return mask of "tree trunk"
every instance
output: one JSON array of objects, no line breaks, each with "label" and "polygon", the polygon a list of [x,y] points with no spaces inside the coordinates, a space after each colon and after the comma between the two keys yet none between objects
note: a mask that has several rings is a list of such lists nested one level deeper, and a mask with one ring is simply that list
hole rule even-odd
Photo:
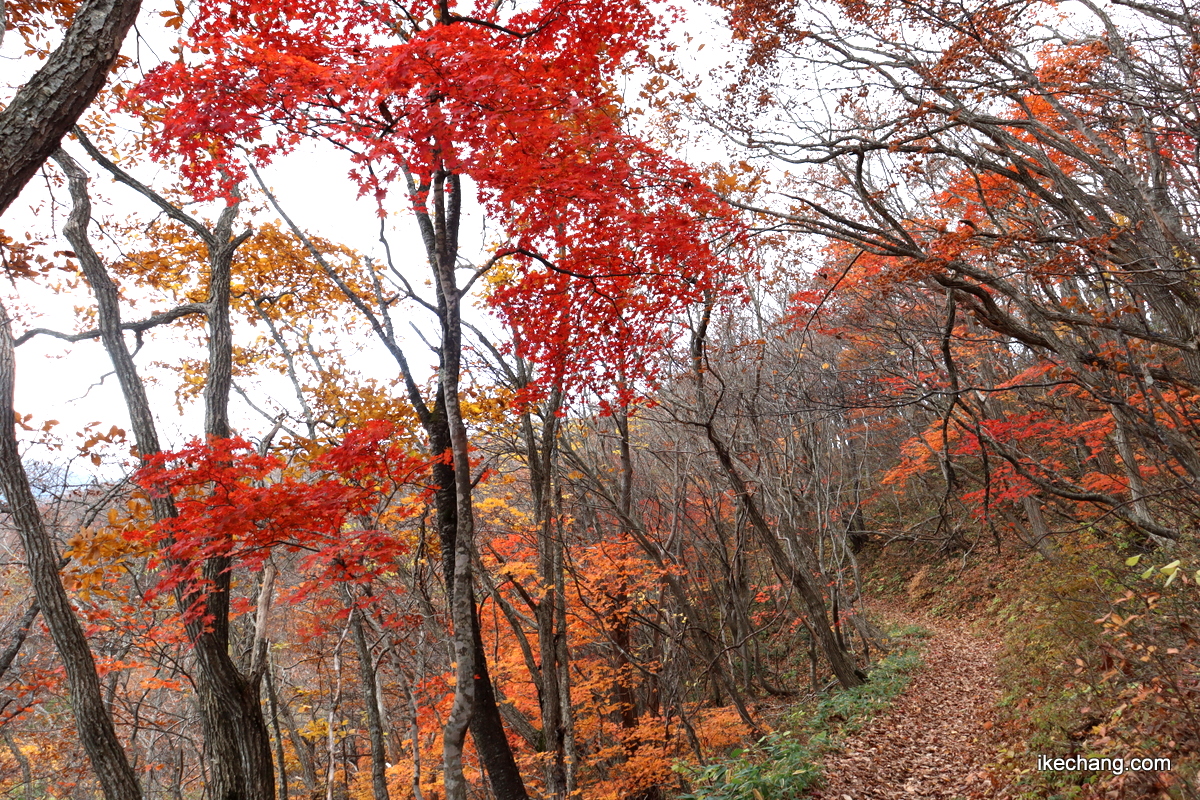
[{"label": "tree trunk", "polygon": [[739,473],[728,450],[713,429],[711,422],[705,427],[708,439],[739,501],[742,505],[760,541],[768,552],[775,567],[798,591],[808,613],[810,625],[840,684],[846,689],[863,684],[867,676],[855,665],[853,656],[842,646],[830,625],[829,618],[821,592],[802,564],[797,564],[786,553],[759,509],[751,491]]},{"label": "tree trunk", "polygon": [[85,0],[76,13],[61,44],[0,113],[0,215],[14,201],[24,186],[54,151],[103,86],[127,32],[135,20],[140,7],[140,0]]},{"label": "tree trunk", "polygon": [[[257,681],[251,681],[238,670],[229,653],[229,610],[230,564],[227,558],[214,558],[203,564],[204,589],[194,583],[177,587],[175,595],[181,614],[191,610],[196,601],[205,604],[205,614],[193,617],[185,626],[197,663],[196,683],[208,757],[209,793],[216,800],[274,800],[274,776],[270,740],[259,700]],[[122,390],[140,455],[143,460],[162,451],[145,390],[123,338],[118,289],[87,236],[90,207],[86,174],[70,156],[60,149],[53,156],[67,175],[74,208],[63,233],[72,245],[97,302],[98,329]],[[230,237],[237,206],[225,208],[214,231],[196,230],[208,247],[211,275],[207,311],[210,329],[208,382],[206,388],[206,434],[224,438],[230,435],[227,413],[231,363],[231,335],[229,321],[230,273],[234,251],[250,234]],[[176,516],[174,501],[168,497],[151,497],[155,519],[161,521]]]},{"label": "tree trunk", "polygon": [[[289,705],[285,701],[283,697],[277,697],[278,703],[287,731],[288,736],[301,768],[301,776],[304,782],[307,793],[310,798],[315,798],[319,796],[319,789],[315,761],[315,746],[299,734],[299,727]],[[268,668],[273,670],[275,665],[271,664]]]},{"label": "tree trunk", "polygon": [[[467,670],[468,660],[454,650],[459,674],[472,685],[456,689],[456,705],[452,708],[444,754],[452,764],[461,764],[461,741],[480,702],[495,704],[495,691],[476,692],[487,676],[485,653],[475,649],[472,621],[475,616],[472,598],[457,592],[459,586],[471,587],[471,561],[474,553],[473,526],[470,513],[471,479],[469,469],[469,445],[459,409],[458,385],[463,331],[459,314],[460,292],[455,281],[461,213],[461,186],[457,175],[440,170],[431,183],[420,183],[408,172],[409,188],[428,261],[432,267],[441,335],[439,377],[434,404],[430,407],[413,377],[405,355],[395,337],[386,302],[378,296],[378,313],[343,279],[314,244],[284,212],[264,184],[260,183],[277,212],[340,291],[370,322],[374,331],[397,362],[409,401],[428,438],[430,455],[450,458],[435,461],[431,470],[435,491],[434,503],[447,593],[450,598],[454,645],[483,670]],[[487,723],[489,746],[479,754],[499,800],[523,800],[527,795],[502,727],[492,727],[500,717],[498,707],[480,711]],[[448,793],[460,792],[459,783],[448,768]],[[468,695],[471,699],[470,706],[462,706]],[[455,601],[466,597],[456,608]]]},{"label": "tree trunk", "polygon": [[[205,561],[202,572],[207,587],[203,600],[208,625],[198,618],[187,625],[199,668],[196,681],[208,744],[213,761],[211,795],[222,800],[275,800],[274,773],[270,739],[259,696],[259,677],[243,675],[234,662],[229,649],[230,596],[233,564],[228,557],[214,557]],[[206,302],[208,325],[208,359],[205,389],[205,434],[211,439],[223,439],[233,435],[227,412],[232,380],[232,334],[230,318],[232,261],[237,247],[249,237],[249,231],[234,238],[231,231],[238,211],[236,204],[225,207],[206,242],[210,269],[209,294]]]},{"label": "tree trunk", "polygon": [[421,415],[433,455],[449,454],[449,460],[434,465],[435,505],[453,628],[452,639],[457,666],[455,699],[444,730],[443,749],[447,800],[466,798],[466,784],[461,772],[462,747],[469,728],[497,800],[523,800],[528,797],[503,727],[484,653],[473,590],[474,525],[468,437],[460,406],[459,385],[462,344],[461,293],[455,279],[458,231],[461,218],[461,183],[455,174],[440,172],[429,189],[429,212],[418,216],[434,276],[441,332],[439,379],[434,410]]},{"label": "tree trunk", "polygon": [[[447,800],[467,800],[468,789],[462,766],[463,747],[474,709],[476,680],[475,650],[473,633],[475,613],[472,591],[474,527],[468,434],[461,413],[459,390],[462,339],[460,290],[455,277],[457,248],[450,244],[457,235],[461,187],[454,176],[439,172],[435,177],[430,199],[435,209],[436,258],[431,260],[437,289],[441,338],[439,389],[444,399],[445,419],[450,439],[450,455],[455,475],[455,503],[456,519],[452,577],[448,587],[452,625],[452,642],[456,666],[454,699],[444,727],[443,754]],[[446,183],[449,178],[451,186],[447,194]]]},{"label": "tree trunk", "polygon": [[[530,409],[522,413],[522,430],[536,525],[539,531],[538,544],[539,578],[548,589],[536,607],[537,634],[540,660],[540,708],[544,751],[551,755],[543,762],[547,797],[559,800],[568,797],[568,786],[564,705],[568,700],[561,680],[560,639],[565,639],[565,627],[560,627],[559,607],[564,603],[564,556],[561,536],[556,535],[554,509],[560,410],[563,398],[562,387],[556,385],[539,412],[544,425],[538,435]],[[514,390],[531,382],[524,361],[518,361],[518,372],[514,376]]]},{"label": "tree trunk", "polygon": [[21,459],[14,423],[15,352],[7,310],[0,304],[0,481],[26,554],[26,558],[37,600],[65,669],[78,734],[107,800],[139,800],[141,793],[137,778],[116,735],[115,729],[104,703],[94,657],[61,580],[59,572],[61,559],[45,526]]},{"label": "tree trunk", "polygon": [[277,762],[278,786],[278,794],[279,800],[288,800],[289,796],[288,779],[285,758],[285,754],[279,717],[278,699],[274,684],[273,667],[267,660],[265,674],[269,707],[275,742],[275,757]]},{"label": "tree trunk", "polygon": [[564,723],[564,705],[568,700],[560,679],[561,639],[565,638],[565,630],[559,627],[560,617],[559,608],[563,601],[560,587],[564,585],[561,543],[554,540],[550,519],[542,521],[541,554],[543,579],[551,586],[538,605],[537,614],[542,686],[541,706],[542,728],[545,749],[551,756],[545,768],[548,796],[557,800],[567,797],[566,734]]},{"label": "tree trunk", "polygon": [[372,787],[374,800],[390,800],[386,777],[387,756],[383,725],[371,648],[367,639],[360,609],[352,609],[351,614],[352,631],[358,656],[360,678],[366,712],[371,754]]},{"label": "tree trunk", "polygon": [[18,624],[12,641],[0,656],[0,679],[5,675],[20,651],[36,618],[40,612],[40,607],[35,599]]},{"label": "tree trunk", "polygon": [[510,745],[508,741],[489,670],[480,629],[478,610],[472,591],[471,606],[475,670],[474,679],[475,702],[470,727],[475,748],[484,764],[493,793],[498,800],[523,800],[527,795]]}]

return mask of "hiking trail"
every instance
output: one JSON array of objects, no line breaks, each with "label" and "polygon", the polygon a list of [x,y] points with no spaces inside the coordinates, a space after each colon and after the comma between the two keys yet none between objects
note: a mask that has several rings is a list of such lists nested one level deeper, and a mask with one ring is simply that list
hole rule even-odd
[{"label": "hiking trail", "polygon": [[863,729],[847,737],[839,751],[828,754],[822,762],[825,783],[810,796],[816,800],[892,800],[896,798],[919,798],[931,800],[971,800],[996,797],[1000,794],[986,767],[993,758],[992,733],[1000,687],[994,664],[1001,644],[972,634],[966,624],[923,618],[913,620],[932,632],[923,649],[923,663],[904,692],[888,708]]}]

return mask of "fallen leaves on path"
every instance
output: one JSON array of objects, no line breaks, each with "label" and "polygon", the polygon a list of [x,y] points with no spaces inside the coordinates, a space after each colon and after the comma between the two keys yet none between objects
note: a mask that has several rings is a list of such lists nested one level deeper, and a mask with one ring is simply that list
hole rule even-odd
[{"label": "fallen leaves on path", "polygon": [[986,769],[994,753],[988,743],[1000,687],[993,664],[1001,643],[978,638],[962,626],[921,620],[921,624],[932,631],[923,655],[923,664],[908,688],[883,715],[847,739],[839,752],[828,754],[823,763],[825,785],[812,796],[824,800],[891,800],[895,798],[920,798],[930,800],[951,800],[995,797],[998,793]]}]

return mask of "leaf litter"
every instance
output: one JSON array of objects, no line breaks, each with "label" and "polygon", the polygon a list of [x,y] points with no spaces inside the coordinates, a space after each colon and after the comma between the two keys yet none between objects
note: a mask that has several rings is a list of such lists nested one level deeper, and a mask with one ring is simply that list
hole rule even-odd
[{"label": "leaf litter", "polygon": [[920,619],[919,623],[933,633],[924,650],[924,663],[905,692],[897,698],[889,710],[846,739],[839,751],[829,754],[823,761],[824,785],[811,796],[820,800],[891,800],[895,798],[921,798],[931,800],[969,800],[999,796],[1001,780],[988,768],[993,756],[994,725],[1001,686],[994,665],[1002,643],[974,635],[965,624]]}]

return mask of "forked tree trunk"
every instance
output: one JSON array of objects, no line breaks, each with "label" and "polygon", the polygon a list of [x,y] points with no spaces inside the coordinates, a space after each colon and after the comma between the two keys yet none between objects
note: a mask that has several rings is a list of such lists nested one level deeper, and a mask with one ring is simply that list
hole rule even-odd
[{"label": "forked tree trunk", "polygon": [[456,665],[455,699],[445,727],[443,742],[447,800],[465,799],[467,788],[461,772],[462,749],[469,729],[497,800],[525,800],[527,794],[503,726],[484,652],[473,589],[474,525],[468,434],[461,413],[459,390],[462,345],[461,292],[455,280],[461,212],[461,184],[456,174],[439,173],[429,188],[428,212],[418,216],[435,280],[441,336],[438,392],[433,410],[422,418],[433,454],[450,454],[450,460],[434,465],[435,507],[453,628],[452,636]]},{"label": "forked tree trunk", "polygon": [[[344,280],[302,230],[288,217],[264,183],[258,182],[278,213],[327,276],[368,321],[398,365],[408,399],[429,441],[429,453],[439,457],[451,454],[448,461],[437,460],[431,469],[435,492],[434,503],[447,592],[450,597],[455,647],[463,646],[467,659],[455,654],[461,679],[470,678],[471,686],[455,689],[457,702],[452,711],[443,760],[452,765],[460,764],[466,729],[471,729],[481,758],[497,800],[523,800],[528,797],[501,721],[481,642],[474,634],[475,611],[472,593],[459,594],[458,587],[471,587],[471,562],[474,551],[473,526],[470,511],[471,481],[468,455],[469,447],[459,408],[458,385],[463,330],[459,313],[461,292],[455,281],[461,213],[461,186],[458,176],[443,170],[426,184],[406,172],[418,226],[434,278],[442,337],[436,399],[432,405],[426,402],[397,339],[383,295],[374,298],[377,308]],[[448,780],[453,792],[465,791],[465,785],[455,777]],[[468,657],[476,669],[467,671]]]},{"label": "forked tree trunk", "polygon": [[[207,558],[201,570],[207,588],[203,601],[208,625],[199,619],[188,624],[188,633],[198,664],[197,684],[207,743],[214,758],[210,790],[214,797],[230,800],[275,800],[274,771],[269,735],[260,700],[260,675],[243,675],[230,654],[230,600],[233,563],[228,557]],[[235,250],[250,234],[232,235],[237,206],[232,204],[223,211],[206,241],[210,271],[207,303],[208,337],[208,360],[205,387],[205,433],[209,439],[225,439],[233,435],[227,411],[232,383],[231,274]]]},{"label": "forked tree trunk", "polygon": [[[174,590],[180,613],[188,613],[198,601],[205,613],[191,616],[185,627],[196,660],[196,684],[204,732],[209,795],[220,800],[274,800],[274,773],[269,736],[258,697],[258,681],[240,673],[229,652],[229,617],[230,561],[226,558],[212,558],[203,565],[204,588],[188,581]],[[141,458],[145,459],[162,451],[144,387],[122,334],[118,288],[86,235],[90,211],[86,173],[61,149],[53,155],[67,175],[74,208],[64,233],[79,258],[80,266],[96,298],[99,333],[120,384]],[[206,387],[206,434],[217,438],[230,436],[227,411],[232,357],[229,317],[230,271],[235,250],[249,235],[230,236],[237,206],[229,206],[222,212],[215,230],[209,231],[190,218],[185,219],[208,247],[210,266],[210,295],[205,307],[209,321],[209,372]],[[151,505],[156,520],[161,521],[177,516],[171,497],[151,497]]]},{"label": "forked tree trunk", "polygon": [[463,750],[476,699],[476,672],[473,627],[475,612],[472,592],[474,525],[468,436],[461,412],[459,389],[462,344],[461,295],[455,276],[457,249],[458,220],[461,208],[460,185],[454,176],[440,172],[434,178],[429,202],[436,210],[434,217],[435,258],[431,259],[438,299],[438,313],[441,331],[439,390],[444,400],[445,422],[449,435],[449,453],[454,472],[456,525],[454,533],[453,570],[448,588],[452,623],[452,643],[456,666],[454,698],[443,732],[443,754],[447,800],[466,800],[468,789],[463,772]]}]

